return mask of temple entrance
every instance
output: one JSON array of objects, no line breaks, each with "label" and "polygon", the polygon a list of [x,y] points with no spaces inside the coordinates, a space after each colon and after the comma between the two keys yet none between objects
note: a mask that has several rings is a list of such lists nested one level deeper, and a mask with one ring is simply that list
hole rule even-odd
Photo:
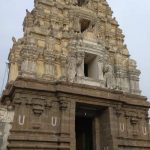
[{"label": "temple entrance", "polygon": [[95,117],[97,114],[97,109],[94,107],[89,106],[91,105],[86,105],[77,103],[76,108],[76,119],[75,123],[76,139],[76,150],[94,150],[95,144]]},{"label": "temple entrance", "polygon": [[93,150],[93,127],[92,125],[93,119],[88,117],[82,117],[77,116],[76,119],[76,150]]}]

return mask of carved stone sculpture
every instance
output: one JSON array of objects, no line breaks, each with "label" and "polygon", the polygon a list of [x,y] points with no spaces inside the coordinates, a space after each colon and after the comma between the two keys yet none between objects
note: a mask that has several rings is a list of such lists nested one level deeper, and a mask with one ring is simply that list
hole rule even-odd
[{"label": "carved stone sculpture", "polygon": [[104,68],[104,72],[105,86],[109,89],[115,89],[116,84],[115,81],[116,83],[115,79],[115,78],[112,66],[110,65],[106,65]]},{"label": "carved stone sculpture", "polygon": [[85,56],[84,52],[77,52],[77,60],[76,67],[77,77],[82,78],[84,75],[84,56]]},{"label": "carved stone sculpture", "polygon": [[15,43],[17,42],[15,37],[12,37],[13,44],[17,44]]},{"label": "carved stone sculpture", "polygon": [[67,66],[67,73],[68,81],[73,82],[75,80],[76,72],[76,54],[72,52],[73,53],[70,53],[69,57],[68,55]]}]

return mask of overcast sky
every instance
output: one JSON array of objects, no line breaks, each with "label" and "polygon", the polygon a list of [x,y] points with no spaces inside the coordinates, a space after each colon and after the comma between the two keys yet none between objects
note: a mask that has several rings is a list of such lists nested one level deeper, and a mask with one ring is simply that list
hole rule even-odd
[{"label": "overcast sky", "polygon": [[[150,0],[144,0],[140,1],[134,0],[108,0],[109,3],[112,8],[114,15],[119,23],[126,37],[125,42],[127,45],[132,58],[136,59],[138,64],[138,68],[142,71],[140,84],[141,86],[141,90],[143,91],[143,95],[146,95],[150,100]],[[25,10],[27,9],[32,10],[33,6],[33,0],[1,0],[0,11],[0,91],[2,86],[4,73],[7,60],[8,52],[12,45],[12,36],[15,36],[17,38],[21,37],[23,32],[22,31],[22,24],[26,13]]]}]

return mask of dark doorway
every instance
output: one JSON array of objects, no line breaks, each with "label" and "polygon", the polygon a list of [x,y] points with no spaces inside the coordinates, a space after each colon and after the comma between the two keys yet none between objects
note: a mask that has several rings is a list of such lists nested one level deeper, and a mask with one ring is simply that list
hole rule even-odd
[{"label": "dark doorway", "polygon": [[81,116],[83,117],[79,116],[76,116],[76,150],[93,150],[93,124],[92,126],[93,122],[93,119],[89,117],[83,116],[85,117]]},{"label": "dark doorway", "polygon": [[84,64],[84,73],[85,77],[88,77],[88,64]]},{"label": "dark doorway", "polygon": [[[106,120],[110,117],[106,116],[108,117],[105,116],[107,110],[106,107],[104,107],[88,104],[80,103],[76,103],[76,110],[75,123],[76,141],[76,150],[93,150],[100,149],[101,145],[101,132],[104,133],[105,133],[105,122],[102,121],[102,124],[104,124],[104,126],[102,130],[101,129],[101,117],[104,113],[104,118],[102,118],[102,120]],[[104,142],[106,138],[103,138],[107,136],[104,134],[103,134],[102,138],[103,140]]]}]

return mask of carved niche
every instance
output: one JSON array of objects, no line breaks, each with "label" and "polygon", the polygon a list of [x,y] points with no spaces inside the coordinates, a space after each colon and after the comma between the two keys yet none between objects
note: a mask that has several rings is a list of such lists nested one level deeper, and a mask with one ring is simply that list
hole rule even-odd
[{"label": "carved niche", "polygon": [[40,129],[42,121],[42,114],[44,113],[45,107],[45,99],[41,98],[32,98],[32,109],[33,113],[32,118],[32,128],[35,129]]}]

